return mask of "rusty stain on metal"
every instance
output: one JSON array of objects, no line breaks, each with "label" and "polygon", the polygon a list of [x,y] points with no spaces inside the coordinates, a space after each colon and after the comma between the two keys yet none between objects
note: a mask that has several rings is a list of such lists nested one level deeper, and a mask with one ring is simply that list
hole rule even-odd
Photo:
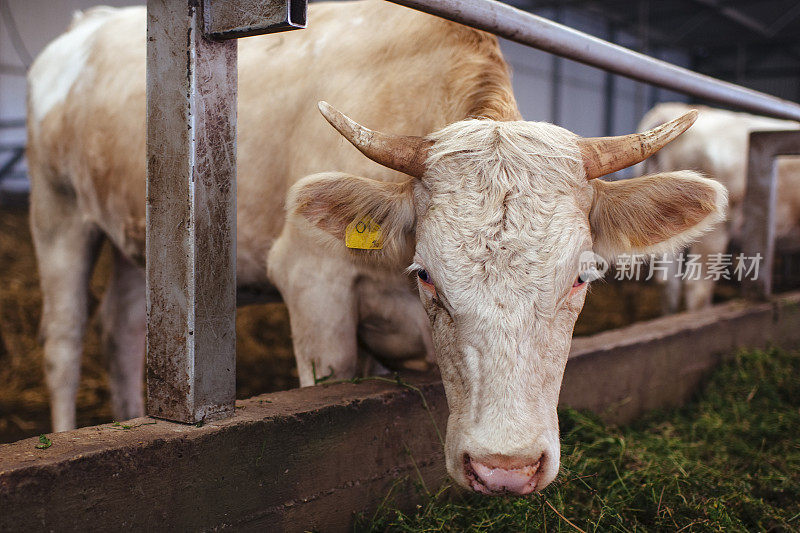
[{"label": "rusty stain on metal", "polygon": [[800,131],[795,130],[787,131],[768,131],[754,132],[750,133],[746,191],[743,206],[742,251],[745,257],[754,257],[760,253],[762,258],[756,279],[747,276],[742,282],[743,295],[749,298],[761,300],[768,298],[772,292],[772,272],[775,248],[775,212],[778,184],[776,157],[787,155],[800,155]]},{"label": "rusty stain on metal", "polygon": [[208,38],[218,40],[233,39],[237,38],[304,28],[306,24],[307,0],[235,0],[221,1],[205,0],[203,5],[204,33]]}]

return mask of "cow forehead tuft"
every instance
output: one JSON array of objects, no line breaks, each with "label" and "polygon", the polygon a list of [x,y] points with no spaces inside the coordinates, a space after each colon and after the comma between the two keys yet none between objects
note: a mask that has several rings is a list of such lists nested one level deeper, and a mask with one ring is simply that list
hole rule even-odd
[{"label": "cow forehead tuft", "polygon": [[453,124],[430,136],[434,143],[428,161],[428,171],[422,181],[429,192],[427,208],[418,223],[418,250],[456,300],[461,296],[473,301],[513,295],[513,300],[538,302],[537,307],[547,309],[554,306],[563,291],[561,286],[571,284],[572,264],[589,237],[585,200],[590,186],[584,177],[576,135],[562,128],[549,124],[528,122],[499,122],[487,120],[467,120]]},{"label": "cow forehead tuft", "polygon": [[430,230],[439,234],[435,240],[444,246],[458,246],[464,259],[487,265],[521,265],[557,261],[559,248],[568,245],[570,235],[586,227],[586,218],[579,205],[589,186],[583,177],[582,164],[575,134],[551,124],[527,122],[500,122],[485,120],[469,120],[456,123],[432,135],[435,141],[429,161],[429,170],[424,179],[430,197],[426,220],[436,227]]},{"label": "cow forehead tuft", "polygon": [[429,171],[425,178],[435,189],[439,184],[450,189],[454,184],[448,182],[455,178],[462,180],[461,187],[490,189],[494,187],[507,188],[516,180],[516,185],[534,192],[571,189],[578,185],[584,185],[581,154],[577,142],[578,137],[570,131],[548,123],[519,121],[502,122],[491,120],[470,119],[454,123],[428,137],[434,141],[427,160]]}]

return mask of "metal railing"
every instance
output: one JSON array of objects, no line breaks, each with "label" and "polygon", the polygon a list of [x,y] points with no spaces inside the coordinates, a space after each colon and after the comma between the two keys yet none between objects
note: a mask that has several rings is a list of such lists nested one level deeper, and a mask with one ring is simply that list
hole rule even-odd
[{"label": "metal railing", "polygon": [[[21,142],[16,143],[0,144],[0,206],[15,205],[21,204],[27,201],[27,188],[23,172],[15,170],[25,157],[25,145]],[[0,130],[21,129],[26,126],[26,121],[22,119],[0,120]],[[12,185],[13,192],[9,193],[9,184]]]},{"label": "metal railing", "polygon": [[757,114],[793,120],[800,120],[800,105],[795,103],[713,78],[625,48],[544,18],[493,0],[388,0],[388,1],[495,34],[504,38],[633,79],[700,98],[716,104],[734,107]]}]

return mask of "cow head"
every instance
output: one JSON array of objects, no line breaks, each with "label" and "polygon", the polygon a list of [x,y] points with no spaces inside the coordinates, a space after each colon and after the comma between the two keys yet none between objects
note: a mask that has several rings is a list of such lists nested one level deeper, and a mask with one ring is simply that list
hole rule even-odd
[{"label": "cow head", "polygon": [[723,217],[727,199],[725,187],[691,172],[674,172],[617,182],[593,179],[643,160],[688,128],[695,119],[696,111],[646,133],[614,138],[585,139],[550,123],[463,120],[423,138],[392,136],[364,128],[324,103],[319,104],[324,116],[351,142],[372,160],[413,176],[407,183],[386,183],[339,173],[313,175],[297,183],[290,194],[289,209],[343,243],[346,226],[366,215],[381,225],[383,249],[363,253],[408,269],[418,280],[420,298],[432,324],[434,345],[450,409],[446,442],[447,470],[458,483],[481,493],[526,493],[542,489],[558,475],[560,450],[556,407],[574,325],[583,306],[590,273],[580,271],[580,255],[593,252],[610,259],[617,254],[671,250],[686,243]]}]

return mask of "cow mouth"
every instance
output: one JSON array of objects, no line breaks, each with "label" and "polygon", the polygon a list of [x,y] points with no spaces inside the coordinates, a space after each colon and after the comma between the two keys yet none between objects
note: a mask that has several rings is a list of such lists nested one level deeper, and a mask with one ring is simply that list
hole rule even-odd
[{"label": "cow mouth", "polygon": [[471,488],[475,491],[479,493],[488,495],[493,494],[483,483],[477,476],[471,464],[471,459],[468,454],[464,454],[463,458],[464,474]]},{"label": "cow mouth", "polygon": [[463,459],[464,474],[471,488],[476,492],[486,495],[514,495],[518,496],[528,494],[537,490],[537,481],[533,474],[540,468],[542,460],[538,461],[534,464],[519,468],[505,470],[510,473],[531,473],[531,483],[528,489],[522,493],[510,489],[506,487],[500,489],[488,487],[480,477],[476,473],[469,454],[464,454]]}]

